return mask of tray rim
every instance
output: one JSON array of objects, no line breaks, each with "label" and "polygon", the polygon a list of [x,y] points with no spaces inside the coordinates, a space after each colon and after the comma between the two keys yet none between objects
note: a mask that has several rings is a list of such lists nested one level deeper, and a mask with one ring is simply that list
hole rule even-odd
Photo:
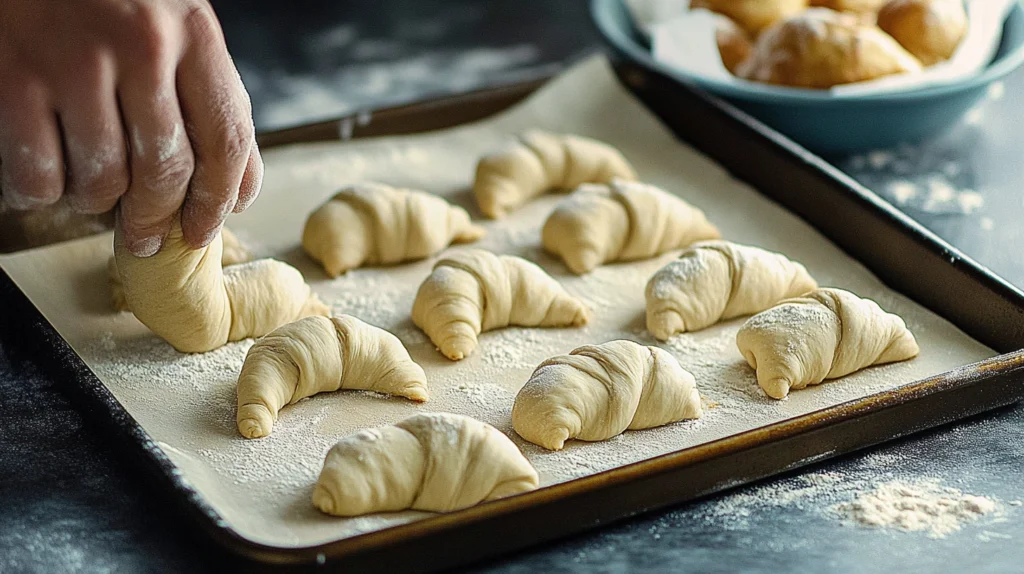
[{"label": "tray rim", "polygon": [[[86,410],[101,417],[113,430],[142,453],[152,472],[178,495],[175,500],[217,543],[239,557],[257,560],[266,564],[317,565],[328,559],[362,558],[361,567],[373,567],[364,554],[430,536],[449,534],[452,530],[538,508],[615,487],[659,477],[716,458],[743,453],[888,410],[909,406],[949,390],[980,386],[990,379],[1024,378],[1024,350],[1007,353],[893,389],[724,438],[505,499],[348,538],[305,547],[277,547],[253,541],[235,531],[188,481],[158,445],[106,388],[1,268],[0,292],[9,291],[21,299],[21,320],[34,324],[42,352],[58,358],[49,365],[61,375],[71,377],[78,383],[72,390],[90,399]],[[990,287],[1004,288],[1024,313],[1024,293],[969,258],[825,162],[719,100],[697,94],[794,156],[792,160],[806,163],[857,192],[884,216],[891,217],[933,248],[957,256],[957,263],[973,271],[973,279],[990,282]],[[527,96],[545,82],[536,80],[373,111],[375,117],[425,111],[495,99],[504,102],[503,109]],[[360,111],[332,120],[260,134],[267,147],[300,142],[287,139],[308,133],[314,136],[301,142],[340,139],[315,135],[331,130],[338,136],[343,122],[356,122],[353,138],[407,133],[359,126]],[[794,462],[785,468],[743,479],[721,483],[703,492],[678,500],[666,501],[576,527],[561,529],[563,535],[611,522],[641,512],[686,501],[882,442],[878,441],[843,450],[837,449]],[[978,409],[967,408],[938,422],[932,421],[883,440],[893,439],[1024,399],[1024,385]],[[502,549],[502,553],[553,538],[543,534],[527,541],[530,535]],[[408,564],[415,569],[440,566],[422,560],[422,555]],[[474,559],[499,554],[482,551],[467,558]],[[457,559],[444,563],[449,566],[465,562]],[[456,124],[490,116],[492,112]],[[767,442],[753,437],[772,437]]]}]

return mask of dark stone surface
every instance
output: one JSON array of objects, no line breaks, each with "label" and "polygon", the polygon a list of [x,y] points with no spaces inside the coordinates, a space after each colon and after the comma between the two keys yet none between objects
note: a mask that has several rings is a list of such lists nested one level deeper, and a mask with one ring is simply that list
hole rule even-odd
[{"label": "dark stone surface", "polygon": [[[651,515],[477,567],[478,571],[508,572],[807,571],[1019,571],[1024,562],[1022,509],[1009,503],[1024,497],[1024,443],[1020,439],[1024,408],[1014,407],[712,499]],[[253,94],[258,123],[265,128],[313,121],[358,108],[509,81],[551,71],[565,61],[598,45],[582,2],[393,0],[330,2],[329,1],[217,2],[232,49]],[[0,572],[144,572],[233,570],[239,565],[207,545],[190,524],[163,505],[161,496],[93,420],[86,419],[62,390],[64,382],[47,377],[10,332],[0,342]],[[1018,72],[968,119],[946,135],[921,145],[834,161],[878,192],[902,203],[909,214],[1017,285],[1024,285],[1021,183],[1024,117],[1020,112],[1024,75]],[[1004,503],[1004,516],[972,525],[944,539],[843,526],[829,508],[860,490],[890,478],[933,478],[971,493],[995,497]]]}]

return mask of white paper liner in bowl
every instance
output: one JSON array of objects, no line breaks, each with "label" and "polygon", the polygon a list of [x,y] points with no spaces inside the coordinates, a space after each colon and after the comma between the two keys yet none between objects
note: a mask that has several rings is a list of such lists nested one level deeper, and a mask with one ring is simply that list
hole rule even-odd
[{"label": "white paper liner in bowl", "polygon": [[[665,0],[628,0],[628,5],[639,26],[651,35],[653,57],[659,62],[699,79],[756,87],[764,85],[734,77],[722,64],[715,36],[718,25],[724,17],[703,9],[688,10],[689,1],[673,2]],[[968,30],[958,49],[949,60],[926,68],[923,73],[912,73],[893,75],[869,81],[842,85],[831,88],[828,92],[836,96],[859,96],[891,93],[959,82],[979,73],[990,64],[1000,45],[1003,25],[1016,0],[965,0],[969,21]]]}]

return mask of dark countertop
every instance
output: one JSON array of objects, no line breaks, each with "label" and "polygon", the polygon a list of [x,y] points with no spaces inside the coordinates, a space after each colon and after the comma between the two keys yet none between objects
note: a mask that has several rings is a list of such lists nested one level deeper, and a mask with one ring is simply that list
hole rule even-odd
[{"label": "dark countertop", "polygon": [[[511,572],[801,571],[1018,571],[1024,563],[1024,509],[1009,503],[1024,498],[1024,442],[1019,439],[1024,407],[1016,406],[700,502],[652,514],[478,567],[480,571]],[[393,0],[303,1],[286,3],[252,0],[217,3],[232,49],[252,93],[258,124],[264,129],[322,119],[348,111],[537,76],[599,46],[582,2]],[[0,328],[0,520],[0,572],[67,572],[210,571],[238,565],[207,544],[188,522],[173,512],[130,459],[109,444],[111,439],[61,391],[62,381],[50,379],[15,334]],[[1024,138],[1024,73],[1022,69],[949,133],[924,144],[833,160],[840,166],[965,252],[1016,284],[1024,286],[1024,228],[1021,224]],[[920,534],[844,526],[828,508],[892,477],[939,480],[943,484],[1002,501],[1004,512],[937,541]]]}]

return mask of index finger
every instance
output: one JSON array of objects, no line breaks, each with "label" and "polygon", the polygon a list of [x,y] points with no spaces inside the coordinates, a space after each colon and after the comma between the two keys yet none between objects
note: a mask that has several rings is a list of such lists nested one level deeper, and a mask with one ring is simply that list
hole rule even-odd
[{"label": "index finger", "polygon": [[235,208],[254,144],[254,130],[249,99],[231,59],[215,16],[208,9],[198,9],[189,16],[190,43],[178,68],[177,83],[182,111],[195,158],[195,168],[182,210],[182,228],[185,240],[195,248],[204,247],[215,237],[227,215]]}]

